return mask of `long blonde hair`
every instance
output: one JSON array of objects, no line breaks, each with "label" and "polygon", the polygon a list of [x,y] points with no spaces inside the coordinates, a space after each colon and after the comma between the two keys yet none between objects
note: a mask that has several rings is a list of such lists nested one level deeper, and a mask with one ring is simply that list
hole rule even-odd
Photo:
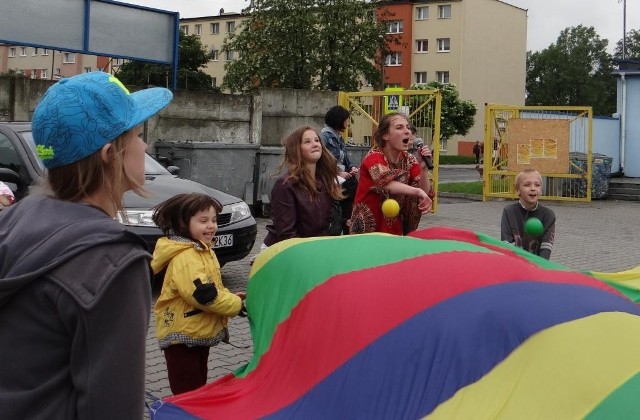
[{"label": "long blonde hair", "polygon": [[321,142],[322,151],[321,156],[316,165],[315,180],[309,171],[306,167],[302,157],[301,148],[303,134],[308,130],[312,131],[319,137],[318,131],[309,126],[305,126],[297,129],[284,139],[283,144],[285,149],[283,159],[277,169],[278,174],[285,168],[289,171],[289,176],[286,181],[299,186],[314,200],[317,196],[316,182],[320,183],[333,199],[340,200],[344,198],[341,189],[336,180],[338,173],[337,162],[333,155],[326,149],[325,145]]}]

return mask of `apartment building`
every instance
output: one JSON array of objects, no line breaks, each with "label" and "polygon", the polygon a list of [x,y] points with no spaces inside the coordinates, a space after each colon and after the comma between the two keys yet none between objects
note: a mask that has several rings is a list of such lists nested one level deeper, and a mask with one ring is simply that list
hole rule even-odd
[{"label": "apartment building", "polygon": [[471,145],[477,140],[484,141],[484,103],[523,105],[525,101],[526,55],[526,39],[527,29],[526,10],[508,4],[498,0],[461,0],[441,1],[393,1],[386,6],[393,16],[389,23],[389,32],[399,39],[398,45],[391,44],[391,53],[386,56],[383,74],[385,86],[402,87],[406,89],[413,84],[427,83],[434,80],[444,83],[455,84],[462,99],[473,101],[478,108],[475,125],[464,138],[451,138],[448,143],[442,145],[443,152],[450,154],[459,154],[459,141],[464,141],[464,149],[471,153]]},{"label": "apartment building", "polygon": [[96,70],[110,71],[113,63],[119,64],[121,60],[116,59],[112,60],[107,57],[88,55],[41,48],[0,44],[0,74],[12,71],[36,79],[54,80]]},{"label": "apartment building", "polygon": [[241,30],[240,26],[245,16],[237,13],[226,13],[221,9],[220,14],[216,16],[209,16],[180,19],[180,30],[188,35],[195,35],[199,36],[204,47],[212,54],[212,58],[203,70],[204,72],[212,77],[212,84],[215,88],[222,83],[225,73],[224,64],[237,58],[237,53],[233,51],[222,52],[222,46],[227,38],[235,35]]}]

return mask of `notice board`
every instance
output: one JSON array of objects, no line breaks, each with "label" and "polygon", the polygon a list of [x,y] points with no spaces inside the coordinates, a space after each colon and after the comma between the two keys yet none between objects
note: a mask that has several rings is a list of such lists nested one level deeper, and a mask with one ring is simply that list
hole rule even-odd
[{"label": "notice board", "polygon": [[518,172],[527,168],[535,169],[542,173],[567,173],[569,166],[569,157],[570,121],[563,119],[510,119],[507,123],[508,148],[507,153],[508,160],[507,167],[509,171]]}]

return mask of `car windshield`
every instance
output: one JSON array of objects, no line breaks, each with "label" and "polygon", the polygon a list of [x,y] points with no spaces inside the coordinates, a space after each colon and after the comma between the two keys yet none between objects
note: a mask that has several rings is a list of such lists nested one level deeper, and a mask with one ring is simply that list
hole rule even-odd
[{"label": "car windshield", "polygon": [[[32,132],[30,131],[25,131],[21,133],[23,138],[25,139],[32,152],[32,156],[38,156],[37,153],[34,138],[33,140]],[[41,160],[39,159],[31,159],[36,162],[39,167],[41,172],[43,172],[45,168]]]},{"label": "car windshield", "polygon": [[161,164],[148,154],[146,154],[145,159],[145,175],[171,175],[171,173]]}]

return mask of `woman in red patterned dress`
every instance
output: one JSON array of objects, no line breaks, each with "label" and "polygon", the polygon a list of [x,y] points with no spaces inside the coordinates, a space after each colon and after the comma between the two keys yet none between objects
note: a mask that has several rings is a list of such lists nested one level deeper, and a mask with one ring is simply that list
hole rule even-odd
[{"label": "woman in red patterned dress", "polygon": [[[350,233],[354,234],[376,232],[382,232],[403,235],[403,220],[409,232],[417,228],[422,214],[429,212],[432,206],[432,202],[427,193],[430,189],[428,170],[423,159],[418,161],[408,150],[412,134],[411,125],[405,115],[400,113],[389,113],[382,118],[374,135],[376,144],[363,159],[360,169],[360,179],[354,202]],[[395,217],[385,217],[382,212],[382,204],[386,198],[396,199],[400,206],[400,212]],[[419,152],[424,155],[429,154],[429,149],[425,147]]]}]

